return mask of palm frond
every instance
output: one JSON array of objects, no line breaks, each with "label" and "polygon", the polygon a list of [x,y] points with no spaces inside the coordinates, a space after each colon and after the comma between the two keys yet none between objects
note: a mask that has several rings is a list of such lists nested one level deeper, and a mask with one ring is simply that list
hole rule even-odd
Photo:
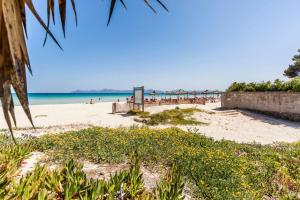
[{"label": "palm frond", "polygon": [[[24,111],[33,127],[34,126],[29,107],[27,90],[26,67],[32,73],[26,45],[25,37],[27,37],[26,13],[25,8],[26,6],[46,32],[44,43],[45,44],[49,35],[59,48],[62,48],[59,43],[49,29],[51,18],[55,26],[55,5],[58,5],[59,13],[63,34],[66,35],[67,0],[47,0],[47,23],[44,22],[36,10],[32,0],[0,0],[0,98],[5,119],[14,141],[16,143],[13,133],[11,117],[16,127],[16,120],[14,110],[14,105],[11,90],[12,87],[15,91],[17,96]],[[107,25],[109,25],[113,15],[117,3],[120,3],[126,10],[126,5],[124,0],[109,0],[110,6]],[[70,0],[75,18],[76,26],[78,23],[75,0]],[[143,0],[152,11],[156,13],[156,10],[151,5],[148,0]],[[162,8],[168,11],[167,7],[163,4],[161,0],[152,0],[157,2]]]},{"label": "palm frond", "polygon": [[58,0],[59,5],[59,9],[61,21],[62,28],[64,36],[65,38],[65,28],[66,12],[66,0]]}]

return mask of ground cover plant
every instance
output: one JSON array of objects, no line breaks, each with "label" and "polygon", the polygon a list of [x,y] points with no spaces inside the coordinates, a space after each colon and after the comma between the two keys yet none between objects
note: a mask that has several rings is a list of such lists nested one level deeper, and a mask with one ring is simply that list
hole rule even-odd
[{"label": "ground cover plant", "polygon": [[216,141],[193,132],[186,132],[175,128],[161,129],[161,130],[144,127],[134,127],[132,128],[120,128],[116,129],[104,128],[95,128],[65,133],[57,135],[49,135],[24,141],[23,140],[22,144],[29,147],[31,151],[41,151],[45,153],[55,162],[59,161],[63,162],[70,159],[79,160],[85,159],[97,163],[121,163],[129,161],[132,149],[137,149],[139,153],[141,161],[145,165],[149,167],[160,164],[170,167],[175,165],[179,172],[184,178],[185,182],[192,190],[194,198],[205,199],[290,199],[295,199],[299,198],[300,192],[300,143],[290,144],[279,144],[271,146],[266,146],[251,144],[238,144],[234,142],[226,141]]},{"label": "ground cover plant", "polygon": [[144,123],[144,124],[152,126],[159,125],[161,124],[164,125],[168,124],[173,125],[201,125],[206,124],[206,123],[198,121],[194,118],[192,116],[197,112],[205,112],[209,114],[213,114],[213,112],[211,112],[203,110],[196,108],[192,108],[180,109],[178,106],[177,108],[169,110],[165,110],[165,111],[153,114],[151,114],[148,112],[144,112],[136,110],[133,110],[128,113],[139,117],[135,119],[135,121]]},{"label": "ground cover plant", "polygon": [[7,189],[6,191],[6,185],[10,185],[11,181],[16,174],[16,172],[20,165],[22,160],[23,159],[28,155],[29,151],[29,149],[25,147],[19,146],[15,146],[9,143],[3,143],[4,139],[0,134],[0,199],[4,199],[4,198],[8,193]]},{"label": "ground cover plant", "polygon": [[44,166],[37,165],[34,170],[19,180],[16,179],[21,160],[25,158],[30,153],[28,146],[24,146],[2,145],[0,151],[0,199],[37,199],[41,200],[52,199],[80,199],[84,200],[97,199],[145,199],[150,200],[159,199],[163,200],[172,199],[184,199],[182,193],[184,186],[183,179],[177,167],[173,165],[165,177],[157,186],[155,190],[149,191],[145,190],[142,175],[140,168],[141,163],[138,152],[134,152],[131,156],[129,169],[118,172],[110,176],[109,181],[101,180],[88,179],[83,171],[83,165],[74,161],[73,159],[63,163],[62,167],[53,171]]},{"label": "ground cover plant", "polygon": [[258,83],[250,82],[252,83],[248,83],[240,82],[242,83],[235,82],[228,87],[227,92],[243,91],[246,92],[252,92],[275,91],[285,91],[296,92],[300,92],[300,77],[296,77],[288,81],[282,81],[278,79],[276,79],[273,83],[270,81]]}]

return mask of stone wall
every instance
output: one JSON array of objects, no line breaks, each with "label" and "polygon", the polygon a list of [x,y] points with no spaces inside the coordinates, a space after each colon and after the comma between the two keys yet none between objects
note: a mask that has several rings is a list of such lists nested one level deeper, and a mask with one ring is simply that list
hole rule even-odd
[{"label": "stone wall", "polygon": [[[126,113],[132,110],[133,108],[133,104],[131,103],[122,102],[118,102],[116,103],[112,103],[112,112],[113,114],[118,113]],[[144,107],[145,108],[153,106],[156,106],[153,104],[145,104]]]},{"label": "stone wall", "polygon": [[300,121],[300,92],[229,92],[227,93],[223,93],[221,98],[221,102],[222,108],[226,108],[233,109],[235,108],[251,110],[262,112],[268,114],[274,115],[278,117],[284,118],[297,121]]}]

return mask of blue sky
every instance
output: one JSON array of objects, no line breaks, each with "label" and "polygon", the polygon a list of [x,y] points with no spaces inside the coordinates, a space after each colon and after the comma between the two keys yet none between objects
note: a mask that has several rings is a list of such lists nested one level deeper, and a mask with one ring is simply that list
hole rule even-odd
[{"label": "blue sky", "polygon": [[[29,92],[67,92],[77,89],[100,89],[104,88],[121,89],[130,89],[134,86],[143,85],[147,88],[152,88],[164,90],[183,88],[184,89],[225,89],[232,81],[252,81],[273,80],[277,78],[284,79],[282,75],[283,71],[291,62],[292,57],[300,46],[300,0],[294,0],[163,0],[170,10],[169,14],[161,9],[153,2],[158,11],[158,15],[153,14],[145,5],[142,0],[127,0],[127,12],[118,4],[110,26],[106,27],[108,13],[109,1],[101,0],[76,0],[79,20],[79,27],[75,27],[74,17],[69,3],[68,8],[66,40],[63,37],[58,16],[56,17],[57,25],[51,29],[65,50],[61,52],[53,41],[49,40],[43,49],[42,45],[45,33],[32,16],[28,13],[28,46],[34,75],[28,79],[28,86]],[[46,8],[45,1],[34,0],[41,16],[45,18]]]}]

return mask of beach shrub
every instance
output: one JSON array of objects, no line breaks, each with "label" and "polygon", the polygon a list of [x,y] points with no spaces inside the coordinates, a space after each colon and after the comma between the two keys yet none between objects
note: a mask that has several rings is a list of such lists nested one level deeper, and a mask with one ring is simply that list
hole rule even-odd
[{"label": "beach shrub", "polygon": [[242,82],[243,83],[233,82],[229,87],[227,90],[227,92],[240,91],[245,91],[246,83]]},{"label": "beach shrub", "polygon": [[152,126],[160,125],[160,124],[164,125],[168,124],[175,125],[198,125],[205,124],[205,123],[198,121],[191,116],[196,112],[206,112],[211,114],[212,112],[202,110],[195,108],[180,109],[179,107],[174,108],[176,109],[167,110],[158,113],[152,114],[140,112],[136,114],[140,117],[135,119],[135,121],[144,123],[144,124]]},{"label": "beach shrub", "polygon": [[98,163],[119,163],[126,162],[130,157],[129,155],[133,148],[137,148],[142,162],[147,166],[162,165],[168,167],[175,165],[192,190],[194,197],[200,199],[256,199],[271,198],[294,199],[299,195],[300,181],[300,143],[292,144],[278,144],[270,146],[265,146],[253,144],[240,144],[229,141],[217,141],[198,134],[197,132],[187,132],[176,128],[160,129],[152,129],[145,127],[135,128],[120,128],[116,129],[104,128],[95,128],[65,133],[58,135],[49,135],[27,141],[32,150],[45,152],[49,157],[49,161],[62,161],[70,159],[86,159]]},{"label": "beach shrub", "polygon": [[[94,199],[160,199],[164,200],[171,199],[183,199],[183,193],[184,183],[183,178],[178,171],[177,168],[172,167],[163,180],[157,186],[157,188],[151,191],[145,191],[144,184],[140,167],[141,162],[139,157],[137,154],[132,157],[129,169],[121,171],[111,175],[109,180],[100,180],[88,179],[85,173],[82,171],[83,165],[77,162],[72,159],[64,163],[62,167],[54,171],[47,169],[46,165],[43,166],[37,165],[32,172],[29,173],[18,181],[15,180],[13,176],[3,178],[3,172],[10,172],[17,173],[17,168],[0,168],[0,199],[7,199],[63,199],[67,200],[76,199],[85,199],[87,200]],[[11,153],[7,152],[1,152],[1,155],[4,155],[13,159],[20,158],[16,155],[11,157]]]},{"label": "beach shrub", "polygon": [[10,186],[16,174],[16,172],[20,166],[22,159],[23,159],[28,155],[30,151],[29,150],[25,145],[21,146],[17,146],[11,143],[11,144],[6,143],[8,142],[7,137],[5,140],[4,137],[0,135],[0,199],[5,199],[7,198],[3,198],[7,196],[10,190],[9,186]]},{"label": "beach shrub", "polygon": [[136,109],[132,109],[134,110],[130,110],[127,114],[129,115],[138,116],[141,118],[146,118],[151,114],[149,112],[141,111]]},{"label": "beach shrub", "polygon": [[243,83],[245,82],[239,83],[235,82],[230,85],[226,91],[229,92],[243,91],[244,92],[252,92],[277,91],[285,91],[296,92],[300,92],[300,77],[296,77],[288,81],[282,81],[278,79],[276,79],[273,83],[269,81],[265,82],[257,83],[252,82],[250,83]]},{"label": "beach shrub", "polygon": [[285,86],[285,82],[279,79],[276,79],[273,84],[272,87],[272,91],[279,91],[286,90],[284,84]]},{"label": "beach shrub", "polygon": [[295,78],[290,81],[292,87],[292,91],[296,92],[300,92],[300,77],[296,78]]}]

